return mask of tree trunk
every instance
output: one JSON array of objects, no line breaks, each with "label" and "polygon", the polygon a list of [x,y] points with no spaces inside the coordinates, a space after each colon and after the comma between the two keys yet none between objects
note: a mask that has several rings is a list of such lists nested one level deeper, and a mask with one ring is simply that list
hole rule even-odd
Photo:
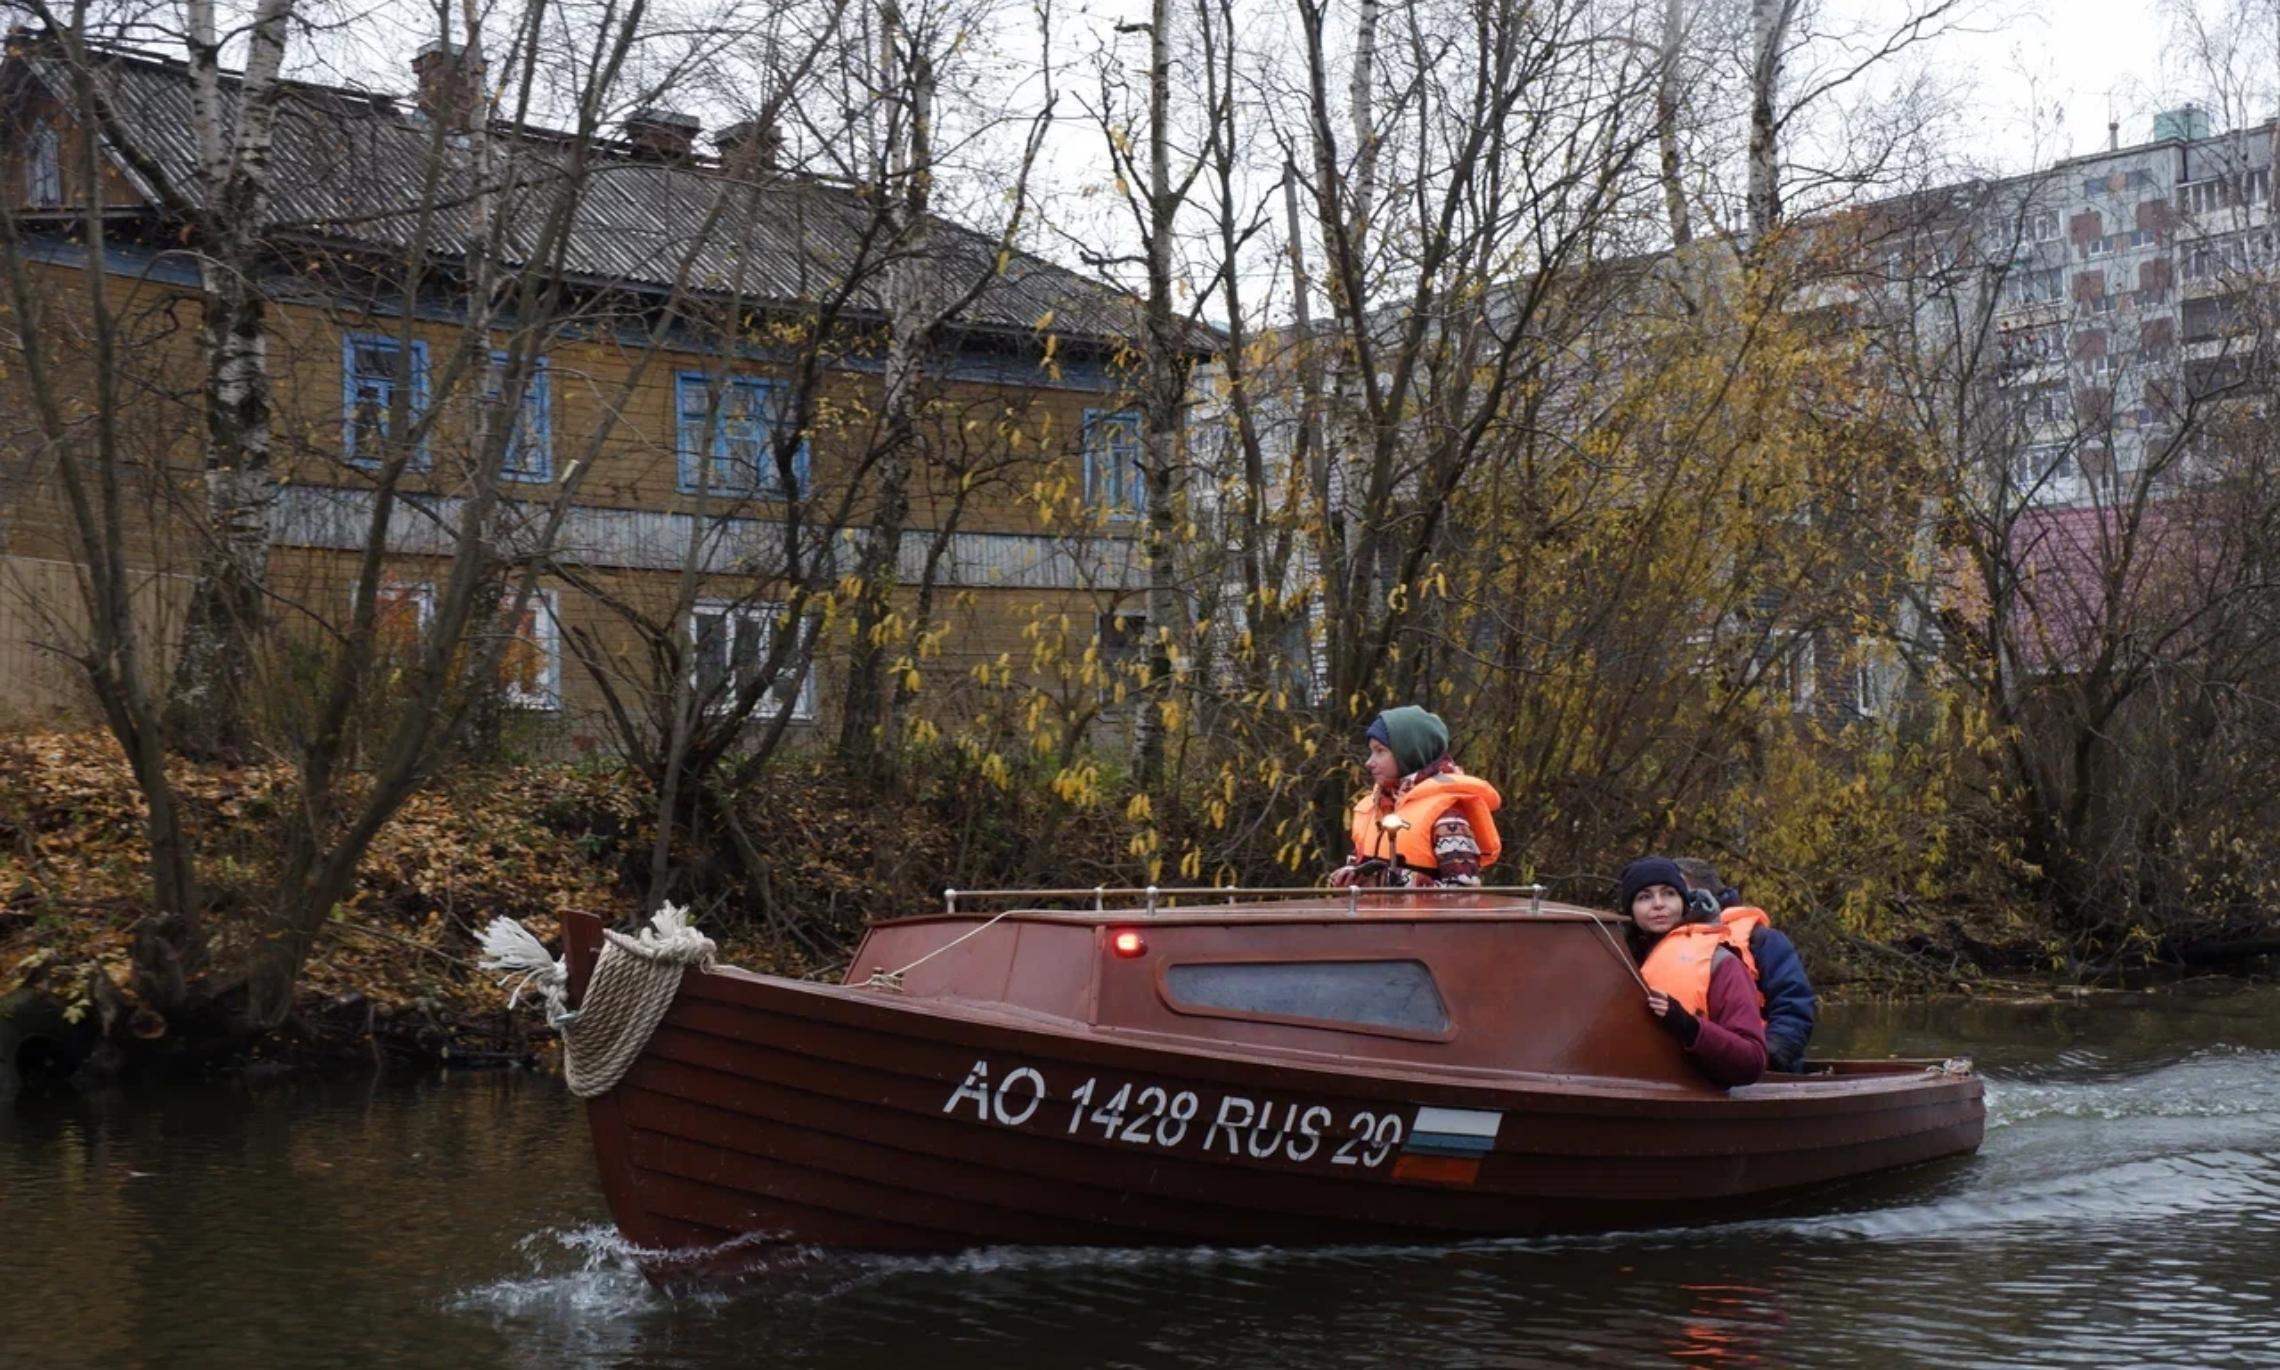
[{"label": "tree trunk", "polygon": [[1684,94],[1679,67],[1684,44],[1686,0],[1665,0],[1656,100],[1656,123],[1660,157],[1659,174],[1674,248],[1683,249],[1691,244],[1693,236],[1684,184],[1679,139]]},{"label": "tree trunk", "polygon": [[272,410],[264,305],[256,280],[281,72],[294,0],[263,0],[254,16],[248,64],[239,81],[235,110],[223,108],[217,23],[212,0],[195,0],[189,5],[193,132],[199,151],[202,316],[201,345],[205,369],[204,456],[207,525],[167,708],[172,745],[192,756],[235,761],[251,743],[247,683],[263,613],[268,570],[269,509],[276,492],[270,461]]},{"label": "tree trunk", "polygon": [[1144,478],[1146,489],[1143,546],[1147,575],[1146,676],[1135,727],[1135,770],[1143,788],[1159,785],[1164,773],[1165,710],[1173,673],[1172,630],[1181,613],[1176,578],[1176,466],[1179,459],[1179,425],[1185,392],[1185,345],[1174,305],[1171,245],[1177,201],[1170,176],[1170,0],[1153,0],[1150,35],[1148,230],[1146,244],[1148,284],[1142,405]]},{"label": "tree trunk", "polygon": [[1777,99],[1784,47],[1797,0],[1752,0],[1752,56],[1747,164],[1747,212],[1752,248],[1780,222],[1782,211],[1780,198]]},{"label": "tree trunk", "polygon": [[[901,21],[899,8],[891,3],[882,8],[882,49],[889,92],[901,92],[905,105],[901,129],[890,126],[888,194],[896,203],[891,234],[895,256],[889,268],[890,340],[883,381],[881,449],[878,462],[879,492],[857,569],[858,588],[838,750],[844,765],[856,772],[876,772],[882,752],[887,708],[888,626],[899,575],[901,536],[911,508],[910,484],[922,442],[918,422],[918,394],[931,326],[929,281],[934,265],[926,257],[934,80],[931,59]],[[907,76],[896,44],[909,41]]]}]

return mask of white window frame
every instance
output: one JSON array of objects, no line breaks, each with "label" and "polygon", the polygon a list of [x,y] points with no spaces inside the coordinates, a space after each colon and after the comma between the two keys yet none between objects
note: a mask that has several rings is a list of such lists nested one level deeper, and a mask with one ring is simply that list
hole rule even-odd
[{"label": "white window frame", "polygon": [[2056,211],[2037,211],[2029,216],[2027,230],[2029,241],[2040,244],[2057,240],[2062,234],[2061,215]]},{"label": "white window frame", "polygon": [[[773,634],[786,625],[781,622],[787,606],[781,603],[708,600],[694,604],[688,628],[691,647],[690,685],[703,696],[700,616],[719,616],[729,631],[723,646],[724,669],[733,670],[737,657],[736,645],[748,632],[761,635],[751,659],[756,663],[766,657]],[[791,713],[792,721],[807,722],[816,718],[815,673],[812,660],[801,674]],[[780,680],[762,695],[754,708],[754,717],[772,718],[783,708]],[[732,682],[704,705],[715,711],[729,706],[740,688]]]},{"label": "white window frame", "polygon": [[[532,621],[534,636],[544,664],[543,681],[538,691],[526,691],[510,683],[502,688],[502,697],[509,706],[539,712],[558,712],[561,708],[561,649],[558,616],[558,592],[548,587],[533,590],[529,607],[535,612]],[[501,614],[513,607],[516,592],[510,588],[502,598]],[[512,627],[501,620],[503,629]]]},{"label": "white window frame", "polygon": [[384,578],[375,595],[374,622],[377,629],[381,616],[387,612],[386,600],[409,601],[414,607],[414,630],[410,650],[415,656],[424,650],[435,612],[435,586],[428,581],[400,581]]},{"label": "white window frame", "polygon": [[2056,481],[2071,481],[2075,478],[2072,445],[2066,442],[2043,442],[2026,444],[2014,450],[2011,460],[2011,473],[2015,484],[2023,488],[2048,491]]}]

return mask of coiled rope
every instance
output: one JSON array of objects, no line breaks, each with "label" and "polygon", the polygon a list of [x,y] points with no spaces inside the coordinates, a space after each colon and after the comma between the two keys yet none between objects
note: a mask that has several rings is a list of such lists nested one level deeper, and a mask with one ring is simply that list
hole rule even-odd
[{"label": "coiled rope", "polygon": [[559,1033],[564,1046],[564,1078],[574,1096],[591,1099],[612,1089],[644,1048],[673,999],[687,966],[712,967],[717,949],[713,941],[689,926],[687,911],[668,902],[636,937],[605,929],[605,943],[579,1009],[567,1007],[568,975],[566,959],[550,958],[543,944],[516,920],[497,916],[479,935],[485,953],[480,968],[500,975],[502,985],[511,985],[510,1010],[526,990],[537,990],[544,998],[547,1023]]}]

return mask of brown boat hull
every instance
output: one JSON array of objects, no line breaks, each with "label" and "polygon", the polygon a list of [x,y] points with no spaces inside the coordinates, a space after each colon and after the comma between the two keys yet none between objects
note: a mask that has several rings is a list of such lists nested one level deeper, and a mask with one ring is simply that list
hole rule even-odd
[{"label": "brown boat hull", "polygon": [[[749,1267],[772,1243],[921,1253],[995,1244],[1127,1246],[1415,1242],[1648,1227],[1756,1212],[1771,1196],[1975,1149],[1984,1125],[1978,1078],[1902,1062],[1850,1067],[1827,1077],[1721,1093],[1689,1084],[1459,1069],[1388,1072],[1383,1063],[1294,1050],[1273,1053],[1023,1014],[1002,1004],[904,996],[724,971],[691,974],[646,1049],[618,1086],[589,1105],[606,1200],[622,1233],[672,1274]],[[572,933],[574,964],[590,964],[594,930],[588,919]]]}]

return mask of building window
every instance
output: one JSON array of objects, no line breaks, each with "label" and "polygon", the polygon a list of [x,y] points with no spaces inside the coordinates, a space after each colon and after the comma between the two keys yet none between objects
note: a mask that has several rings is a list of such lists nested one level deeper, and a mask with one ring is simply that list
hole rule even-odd
[{"label": "building window", "polygon": [[[343,338],[343,370],[344,456],[351,464],[376,468],[384,460],[399,388],[408,384],[407,422],[416,425],[427,405],[427,355],[425,342],[412,341],[407,367],[400,340],[380,336],[349,334]],[[424,467],[426,456],[424,438],[410,464]]]},{"label": "building window", "polygon": [[25,166],[27,201],[31,208],[53,208],[61,205],[60,138],[55,128],[44,120],[35,124],[28,138]]},{"label": "building window", "polygon": [[[546,357],[532,357],[517,410],[502,453],[501,476],[512,481],[545,482],[552,480],[550,371]],[[494,416],[505,406],[510,358],[505,352],[492,353],[483,400]]]},{"label": "building window", "polygon": [[1083,447],[1085,477],[1085,497],[1089,505],[1107,510],[1112,518],[1137,518],[1145,504],[1140,418],[1135,410],[1107,411],[1087,409],[1084,418]]},{"label": "building window", "polygon": [[2059,352],[2060,333],[2055,327],[2010,329],[1998,335],[2004,364],[2014,367],[2031,367],[2056,359]]},{"label": "building window", "polygon": [[[701,708],[716,709],[728,706],[741,692],[754,686],[768,666],[778,631],[784,627],[784,606],[776,604],[699,603],[692,613],[691,632],[694,660],[694,685]],[[791,717],[797,720],[813,719],[816,710],[812,672],[801,670],[795,685],[787,679],[788,671],[781,669],[760,696],[756,712],[771,717],[783,709],[788,689],[792,691]],[[798,656],[796,643],[787,657]]]},{"label": "building window", "polygon": [[2015,305],[2032,305],[2059,300],[2064,288],[2064,268],[2052,268],[2012,271],[2006,279],[2004,288],[2009,302]]},{"label": "building window", "polygon": [[502,650],[497,668],[503,699],[512,707],[551,712],[560,708],[560,648],[557,598],[555,590],[534,590],[520,615],[509,621],[514,609],[515,593],[510,590],[502,597],[500,630],[510,636]]},{"label": "building window", "polygon": [[2044,443],[2027,445],[2016,450],[2011,463],[2014,480],[2022,489],[2037,490],[2051,482],[2065,480],[2071,477],[2072,465],[2069,445],[2064,443]]},{"label": "building window", "polygon": [[406,661],[419,651],[433,614],[435,593],[429,584],[388,581],[376,588],[374,599],[375,638],[380,655]]},{"label": "building window", "polygon": [[2249,169],[2236,179],[2230,175],[2221,175],[2179,186],[2179,199],[2186,213],[2197,217],[2214,214],[2237,203],[2251,207],[2264,203],[2270,199],[2271,173],[2269,166]]},{"label": "building window", "polygon": [[684,372],[677,379],[677,443],[680,490],[783,500],[805,492],[808,482],[808,443],[801,441],[792,459],[792,489],[787,490],[781,478],[774,443],[789,389],[779,380],[732,374],[717,384],[703,372]]},{"label": "building window", "polygon": [[2069,393],[2064,383],[2037,386],[2023,394],[2021,409],[2023,418],[2030,424],[2048,424],[2065,422],[2071,419],[2072,411]]},{"label": "building window", "polygon": [[1106,704],[1120,704],[1146,680],[1146,661],[1150,639],[1148,618],[1140,612],[1121,610],[1099,614],[1096,623],[1099,662],[1101,669],[1100,695]]},{"label": "building window", "polygon": [[2156,233],[2149,229],[2137,229],[2130,234],[2128,240],[2129,246],[2133,248],[2146,248],[2154,245],[2157,239]]},{"label": "building window", "polygon": [[2061,231],[2061,217],[2056,211],[2035,212],[2029,219],[2027,232],[2029,240],[2037,244],[2053,241],[2059,238]]}]

